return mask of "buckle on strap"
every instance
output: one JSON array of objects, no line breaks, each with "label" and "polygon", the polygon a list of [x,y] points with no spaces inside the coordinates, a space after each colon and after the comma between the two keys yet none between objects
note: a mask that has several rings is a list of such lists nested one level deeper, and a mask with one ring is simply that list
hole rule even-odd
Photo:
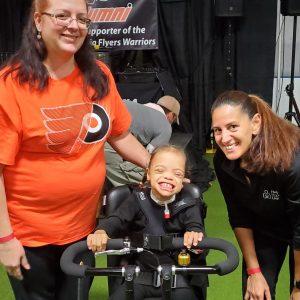
[{"label": "buckle on strap", "polygon": [[157,236],[148,234],[144,234],[143,239],[143,248],[150,250],[154,250],[163,251],[171,248],[174,235],[165,235],[163,236],[159,235]]},{"label": "buckle on strap", "polygon": [[176,274],[172,276],[171,288],[176,288],[177,286],[177,274]]},{"label": "buckle on strap", "polygon": [[[153,282],[153,286],[156,287],[160,287],[161,285],[161,277],[158,273],[154,272]],[[171,283],[171,288],[176,288],[177,286],[177,276],[176,274],[172,276]]]},{"label": "buckle on strap", "polygon": [[160,250],[161,248],[161,236],[156,236],[148,234],[144,234],[143,241],[143,248],[150,250]]},{"label": "buckle on strap", "polygon": [[160,287],[161,285],[161,279],[160,275],[156,272],[154,272],[153,275],[153,286],[156,287]]}]

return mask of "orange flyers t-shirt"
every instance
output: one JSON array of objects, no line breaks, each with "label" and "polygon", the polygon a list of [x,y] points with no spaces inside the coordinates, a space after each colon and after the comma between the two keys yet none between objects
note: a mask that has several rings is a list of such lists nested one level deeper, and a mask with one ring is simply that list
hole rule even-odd
[{"label": "orange flyers t-shirt", "polygon": [[0,87],[0,164],[5,165],[3,173],[7,200],[8,211],[15,235],[25,246],[39,246],[49,244],[63,245],[81,239],[91,232],[94,228],[99,196],[105,177],[104,142],[112,135],[120,135],[129,129],[131,120],[130,116],[118,93],[111,73],[104,64],[99,63],[101,68],[107,75],[109,79],[109,94],[97,102],[90,102],[84,101],[83,88],[83,79],[78,68],[66,77],[60,80],[50,79],[48,88],[44,92],[31,91],[27,85],[21,86],[9,76],[5,82],[1,76]]}]

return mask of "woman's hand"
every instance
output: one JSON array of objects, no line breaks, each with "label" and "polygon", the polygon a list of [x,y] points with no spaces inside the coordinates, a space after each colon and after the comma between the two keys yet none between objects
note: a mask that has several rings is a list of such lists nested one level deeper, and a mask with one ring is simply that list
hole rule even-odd
[{"label": "woman's hand", "polygon": [[299,289],[295,287],[294,287],[291,294],[290,299],[291,300],[300,300],[300,289]]},{"label": "woman's hand", "polygon": [[99,252],[104,251],[106,250],[107,242],[109,238],[105,231],[103,230],[97,230],[93,233],[95,234],[89,234],[87,238],[87,243],[88,249],[92,250],[94,252]]},{"label": "woman's hand", "polygon": [[191,231],[193,232],[185,232],[184,237],[184,246],[188,248],[189,250],[192,246],[197,246],[199,242],[203,239],[203,233],[201,232],[197,232]]},{"label": "woman's hand", "polygon": [[9,275],[14,277],[20,280],[24,279],[23,278],[21,271],[21,265],[24,269],[29,270],[30,266],[27,260],[24,249],[20,241],[15,238],[11,240],[0,244],[0,262],[4,267]]},{"label": "woman's hand", "polygon": [[256,273],[254,274],[249,276],[247,280],[247,287],[244,299],[247,300],[271,300],[271,297],[269,287],[262,273]]}]

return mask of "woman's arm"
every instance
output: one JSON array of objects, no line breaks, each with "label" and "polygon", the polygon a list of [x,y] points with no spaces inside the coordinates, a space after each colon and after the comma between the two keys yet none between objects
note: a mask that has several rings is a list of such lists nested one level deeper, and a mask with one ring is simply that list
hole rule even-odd
[{"label": "woman's arm", "polygon": [[[300,251],[298,250],[294,250],[294,257],[295,269],[294,280],[296,281],[300,281]],[[291,300],[299,300],[300,298],[300,289],[294,287],[292,292],[291,295]]]},{"label": "woman's arm", "polygon": [[240,195],[235,194],[236,186],[242,184],[234,178],[228,175],[228,174],[222,167],[223,163],[226,158],[221,150],[217,150],[217,151],[214,157],[214,166],[215,170],[220,186],[227,208],[229,220],[230,226],[231,224],[232,229],[237,228],[253,228],[253,222],[254,218],[252,213],[248,209],[247,210],[239,199]]},{"label": "woman's arm", "polygon": [[295,266],[295,277],[294,275],[295,281],[300,281],[300,250],[294,250],[294,254]]},{"label": "woman's arm", "polygon": [[248,228],[235,228],[234,231],[236,237],[243,255],[243,257],[245,261],[247,269],[258,268],[259,266],[258,260],[256,254],[254,242],[252,229]]},{"label": "woman's arm", "polygon": [[3,175],[3,171],[4,165],[0,164],[0,211],[0,237],[7,236],[12,233],[12,229],[9,218],[7,208],[6,197],[4,183]]},{"label": "woman's arm", "polygon": [[[230,224],[234,231],[245,261],[247,269],[255,269],[259,268],[259,263],[256,254],[252,228],[254,219],[252,213],[242,205],[238,195],[235,194],[235,186],[240,183],[228,176],[228,175],[221,167],[225,159],[224,155],[219,149],[214,158],[214,166],[227,207]],[[248,276],[245,296],[244,300],[254,299],[258,300],[271,299],[268,285],[264,277],[261,272],[258,272]]]},{"label": "woman's arm", "polygon": [[[246,228],[235,228],[234,231],[244,258],[246,265],[247,270],[254,270],[259,268],[259,264],[256,253],[255,248],[252,229]],[[256,272],[249,276],[247,282],[247,286],[245,295],[244,299],[247,300],[253,299],[262,300],[266,299],[267,300],[271,300],[271,297],[269,287],[262,273],[255,271]]]},{"label": "woman's arm", "polygon": [[[30,267],[26,258],[24,249],[20,242],[14,237],[8,241],[0,242],[0,263],[4,266],[6,270],[10,275],[15,277],[22,280],[22,275],[20,265],[22,265],[25,269],[29,269]],[[9,235],[13,232],[12,229],[8,213],[4,181],[3,176],[3,170],[4,166],[0,164],[0,238],[5,237]]]},{"label": "woman's arm", "polygon": [[129,132],[126,132],[118,136],[110,137],[108,141],[113,148],[126,160],[131,162],[145,169],[148,167],[149,159],[150,159],[150,155],[140,142]]},{"label": "woman's arm", "polygon": [[[300,217],[299,219],[300,213],[300,150],[296,154],[291,170],[288,172],[286,177],[287,181],[285,185],[287,192],[287,212],[289,217],[289,221],[291,222],[293,229],[293,236],[294,258],[294,281],[300,281]],[[300,300],[300,289],[294,288],[291,295],[291,300]]]}]

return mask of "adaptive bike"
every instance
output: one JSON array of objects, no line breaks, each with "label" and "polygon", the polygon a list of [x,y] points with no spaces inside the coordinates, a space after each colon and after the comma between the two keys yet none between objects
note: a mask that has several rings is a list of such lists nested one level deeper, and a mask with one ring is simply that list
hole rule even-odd
[{"label": "adaptive bike", "polygon": [[[233,271],[237,268],[239,261],[239,256],[235,247],[230,243],[222,239],[214,238],[204,238],[197,246],[192,248],[204,250],[211,249],[222,251],[226,254],[226,259],[212,266],[189,265],[189,260],[187,252],[183,252],[176,265],[158,265],[155,270],[148,270],[158,274],[158,286],[162,287],[163,299],[172,299],[172,288],[176,282],[176,275],[189,275],[202,273],[211,274],[217,274],[221,276],[225,275]],[[86,241],[81,241],[68,247],[63,254],[61,258],[61,268],[66,274],[82,278],[86,276],[116,276],[121,277],[125,280],[126,288],[126,300],[133,299],[134,292],[133,285],[135,278],[138,278],[143,273],[137,265],[130,265],[101,268],[94,268],[89,266],[74,263],[74,258],[79,254],[88,250]],[[102,252],[96,252],[95,255],[124,255],[137,254],[146,251],[151,252],[147,246],[147,237],[144,237],[144,247],[132,247],[130,239],[109,239],[107,245],[107,250]],[[183,238],[173,237],[165,248],[167,250],[180,250],[184,248]],[[78,300],[80,300],[80,292],[78,292]],[[159,298],[147,298],[147,300],[157,299]]]}]

